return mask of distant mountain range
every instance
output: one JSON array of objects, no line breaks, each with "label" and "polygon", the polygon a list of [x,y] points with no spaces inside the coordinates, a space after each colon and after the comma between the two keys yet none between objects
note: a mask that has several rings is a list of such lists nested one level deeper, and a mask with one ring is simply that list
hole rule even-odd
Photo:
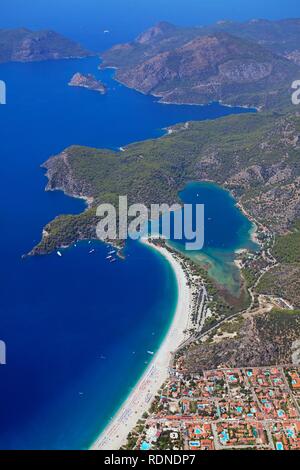
[{"label": "distant mountain range", "polygon": [[48,30],[40,31],[33,31],[23,28],[18,29],[0,29],[0,63],[12,61],[23,62],[40,61],[52,59],[77,58],[85,57],[91,55],[91,53],[75,42],[53,31]]},{"label": "distant mountain range", "polygon": [[273,22],[265,20],[253,20],[247,23],[220,22],[209,27],[183,28],[164,22],[159,23],[142,34],[133,42],[114,46],[103,54],[103,67],[113,67],[118,68],[116,78],[127,86],[142,92],[160,97],[162,101],[172,103],[205,104],[212,101],[219,101],[231,105],[239,105],[259,107],[273,107],[275,101],[281,101],[290,96],[290,84],[300,76],[300,19]]}]

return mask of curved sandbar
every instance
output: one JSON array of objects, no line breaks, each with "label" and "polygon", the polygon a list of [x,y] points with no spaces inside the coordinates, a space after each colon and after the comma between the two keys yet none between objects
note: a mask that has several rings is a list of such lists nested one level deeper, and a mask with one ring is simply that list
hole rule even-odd
[{"label": "curved sandbar", "polygon": [[149,409],[150,405],[162,384],[167,378],[172,354],[187,337],[184,332],[188,327],[191,298],[190,287],[189,289],[187,278],[180,264],[167,249],[152,244],[147,240],[143,239],[142,242],[156,250],[167,259],[175,272],[178,286],[178,301],[172,324],[164,340],[144,374],[128,398],[112,420],[91,447],[92,450],[117,450],[126,443],[128,433],[134,428],[138,420],[142,417],[143,413]]}]

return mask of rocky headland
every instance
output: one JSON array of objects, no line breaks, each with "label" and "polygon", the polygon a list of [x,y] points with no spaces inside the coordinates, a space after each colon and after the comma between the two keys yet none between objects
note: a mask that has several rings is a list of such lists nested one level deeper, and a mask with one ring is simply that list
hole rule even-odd
[{"label": "rocky headland", "polygon": [[93,55],[91,52],[84,48],[79,44],[54,31],[49,30],[37,31],[33,31],[23,28],[17,29],[0,29],[0,63],[9,62],[29,62],[87,57]]}]

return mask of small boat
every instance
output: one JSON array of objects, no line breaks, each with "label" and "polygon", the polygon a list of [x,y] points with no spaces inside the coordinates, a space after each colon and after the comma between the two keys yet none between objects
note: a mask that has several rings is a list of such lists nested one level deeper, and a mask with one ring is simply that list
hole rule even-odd
[{"label": "small boat", "polygon": [[110,250],[112,251],[108,252],[109,255],[115,254],[117,252],[114,250]]},{"label": "small boat", "polygon": [[110,263],[116,262],[116,259],[112,259],[111,258]]},{"label": "small boat", "polygon": [[57,255],[60,257],[62,257],[62,253],[59,251],[57,251]]},{"label": "small boat", "polygon": [[109,259],[107,260],[112,259],[112,256],[111,255],[107,256],[106,259]]},{"label": "small boat", "polygon": [[89,251],[89,254],[91,254],[95,252],[95,249],[93,249]]},{"label": "small boat", "polygon": [[106,34],[110,33],[110,31],[108,30],[104,30],[103,33]]},{"label": "small boat", "polygon": [[154,355],[154,352],[150,351],[147,351],[148,354],[153,355]]}]

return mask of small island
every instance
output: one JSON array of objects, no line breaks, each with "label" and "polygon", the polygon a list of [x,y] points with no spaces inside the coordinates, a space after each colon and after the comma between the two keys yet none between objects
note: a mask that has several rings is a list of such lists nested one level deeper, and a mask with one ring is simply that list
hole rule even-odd
[{"label": "small island", "polygon": [[95,91],[102,93],[100,94],[104,94],[108,91],[107,90],[106,86],[100,81],[96,79],[94,75],[90,74],[85,75],[80,73],[76,73],[72,78],[69,83],[69,86],[80,87],[86,88]]}]

